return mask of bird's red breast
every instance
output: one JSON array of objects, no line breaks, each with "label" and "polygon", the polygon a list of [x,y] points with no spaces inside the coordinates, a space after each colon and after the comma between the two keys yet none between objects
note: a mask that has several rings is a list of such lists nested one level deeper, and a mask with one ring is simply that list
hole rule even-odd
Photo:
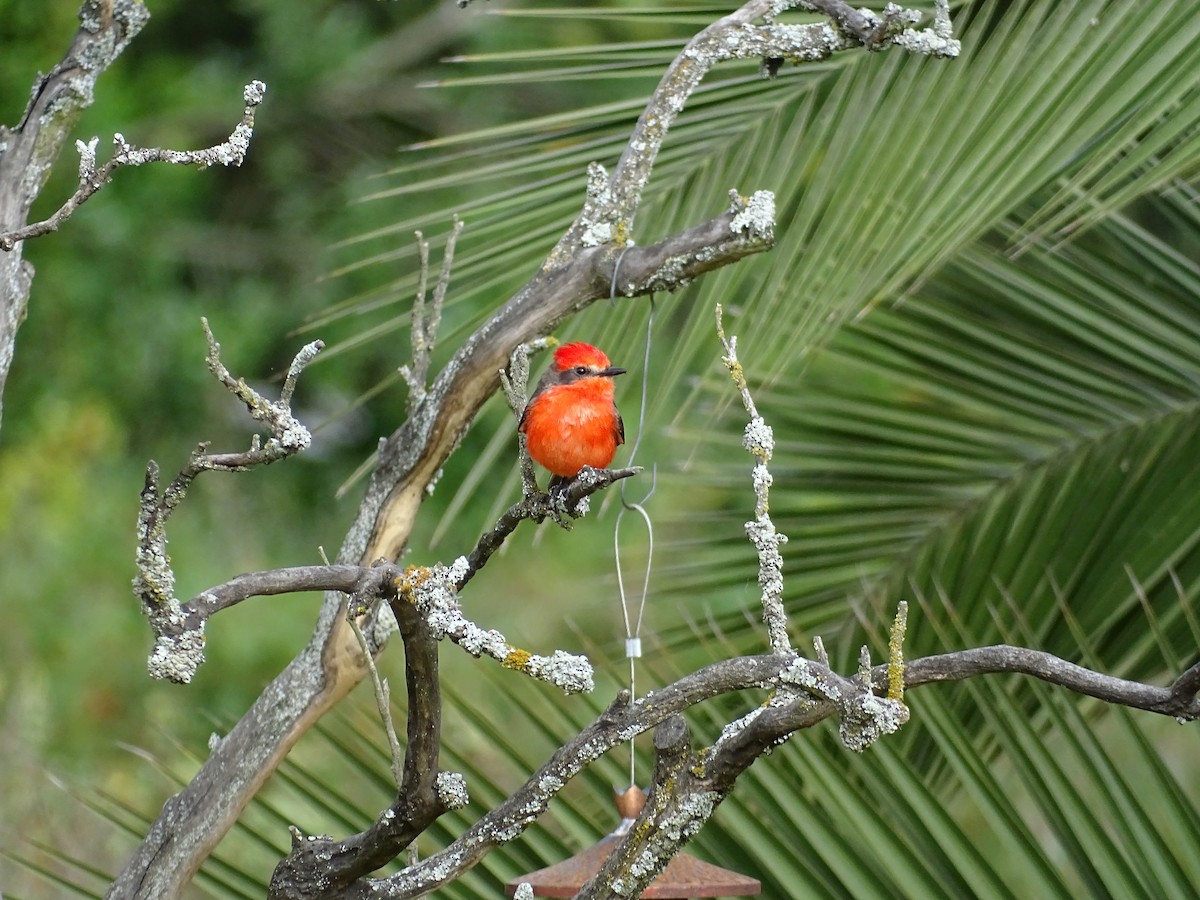
[{"label": "bird's red breast", "polygon": [[607,356],[597,348],[584,343],[573,343],[558,347],[550,368],[540,381],[522,415],[520,429],[526,436],[528,449],[532,458],[555,475],[566,478],[575,477],[583,466],[606,468],[615,456],[616,448],[624,442],[623,422],[615,405],[613,378],[625,370],[612,367]]}]

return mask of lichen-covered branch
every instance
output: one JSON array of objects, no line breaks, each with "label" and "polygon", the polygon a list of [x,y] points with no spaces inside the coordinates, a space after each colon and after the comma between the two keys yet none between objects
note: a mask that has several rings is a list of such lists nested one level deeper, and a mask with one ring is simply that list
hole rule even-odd
[{"label": "lichen-covered branch", "polygon": [[[663,723],[670,723],[655,740],[660,762],[653,781],[671,787],[651,795],[637,823],[628,832],[621,863],[605,870],[581,897],[636,896],[636,885],[648,883],[711,815],[749,766],[789,735],[835,716],[842,718],[840,731],[849,748],[862,751],[869,743],[862,722],[873,721],[870,740],[900,725],[905,714],[902,705],[876,693],[887,690],[887,665],[872,668],[869,683],[833,672],[827,665],[796,654],[771,654],[722,660],[632,702],[623,691],[599,717],[566,743],[518,789],[446,848],[392,876],[380,879],[362,879],[330,893],[272,894],[276,897],[415,898],[455,879],[498,845],[513,840],[544,812],[553,796],[586,766],[613,747]],[[1102,690],[1110,702],[1194,721],[1200,720],[1200,663],[1188,670],[1172,686],[1164,688],[1130,682],[1086,670],[1047,654],[1001,645],[913,660],[904,668],[908,687],[1004,671],[1032,674],[1048,682],[1095,696]],[[712,747],[692,749],[687,746],[686,731],[675,718],[690,707],[714,697],[757,687],[774,688],[768,702],[728,725]]]},{"label": "lichen-covered branch", "polygon": [[[13,127],[0,126],[0,234],[22,229],[73,127],[96,94],[96,82],[149,21],[149,12],[142,0],[84,0],[79,13],[80,27],[60,62],[34,82],[29,102],[21,120]],[[34,272],[33,266],[25,260],[19,243],[12,251],[0,254],[0,411],[7,377],[13,360],[17,331],[25,318]]]},{"label": "lichen-covered branch", "polygon": [[782,597],[783,586],[781,545],[787,541],[787,536],[777,531],[769,515],[769,491],[773,479],[768,467],[773,452],[774,442],[772,429],[758,412],[751,395],[742,366],[736,354],[736,336],[727,338],[723,329],[722,309],[719,303],[716,308],[717,332],[725,351],[722,361],[729,371],[751,420],[746,427],[742,444],[755,460],[752,477],[756,501],[754,520],[745,524],[747,534],[758,552],[759,564],[759,580],[764,621],[767,627],[770,646],[774,652],[784,653],[791,649]]},{"label": "lichen-covered branch", "polygon": [[266,85],[256,80],[245,86],[243,116],[226,141],[205,149],[185,151],[157,148],[139,148],[128,143],[122,134],[118,133],[113,136],[114,153],[108,162],[97,168],[97,146],[100,139],[93,137],[89,142],[75,141],[80,158],[78,188],[52,215],[45,219],[13,230],[0,233],[0,251],[11,251],[17,243],[54,232],[85,202],[105,186],[118,168],[139,166],[156,162],[178,165],[193,165],[203,169],[216,165],[240,166],[244,160],[252,137],[255,111],[265,95]]},{"label": "lichen-covered branch", "polygon": [[[670,65],[639,118],[625,150],[610,177],[596,166],[590,172],[587,199],[579,217],[562,239],[547,264],[554,268],[581,247],[613,242],[623,245],[631,239],[634,217],[668,131],[704,77],[719,63],[736,59],[757,59],[803,63],[824,59],[839,51],[858,46],[877,51],[893,44],[913,53],[938,57],[956,57],[961,48],[951,33],[947,0],[937,1],[932,28],[916,29],[923,13],[890,4],[882,17],[867,10],[854,10],[843,2],[792,0],[751,0],[732,13],[710,25],[694,36]],[[831,23],[796,25],[776,24],[776,18],[786,10],[799,7],[817,10],[831,16]]]},{"label": "lichen-covered branch", "polygon": [[887,697],[891,700],[903,703],[904,689],[904,662],[903,643],[907,628],[908,602],[900,600],[889,636],[889,657],[887,665]]},{"label": "lichen-covered branch", "polygon": [[199,445],[192,453],[187,464],[164,490],[160,488],[158,464],[150,461],[140,499],[137,530],[136,575],[132,584],[151,625],[156,640],[147,666],[152,676],[187,684],[204,658],[204,621],[220,600],[208,597],[186,610],[174,595],[174,576],[168,555],[166,527],[168,519],[182,501],[192,481],[204,470],[244,471],[255,466],[268,464],[306,449],[312,439],[308,431],[291,413],[290,402],[298,375],[323,347],[319,340],[303,347],[293,360],[278,401],[269,401],[239,379],[234,379],[220,360],[220,349],[204,319],[202,323],[208,343],[208,365],[211,372],[246,405],[253,418],[267,425],[273,433],[264,445],[255,433],[248,451],[210,455],[206,442]]},{"label": "lichen-covered branch", "polygon": [[500,662],[503,666],[557,686],[567,693],[587,692],[593,689],[593,672],[586,658],[558,651],[549,657],[539,656],[512,646],[499,631],[483,629],[465,617],[458,602],[456,585],[466,579],[469,565],[466,557],[461,557],[450,566],[411,566],[400,579],[398,596],[392,607],[407,603],[414,605],[426,619],[436,639],[447,638],[475,657],[488,656]]},{"label": "lichen-covered branch", "polygon": [[[684,716],[675,714],[658,725],[654,734],[655,764],[649,792],[633,826],[598,871],[579,891],[575,900],[598,900],[611,897],[639,897],[685,842],[691,838],[711,813],[713,804],[704,796],[683,798],[689,778],[687,768],[692,760],[690,736]],[[683,809],[700,815],[680,814]]]}]

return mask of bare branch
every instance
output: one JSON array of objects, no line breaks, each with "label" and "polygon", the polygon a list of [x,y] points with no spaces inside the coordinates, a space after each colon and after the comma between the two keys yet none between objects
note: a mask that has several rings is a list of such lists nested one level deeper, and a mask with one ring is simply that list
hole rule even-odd
[{"label": "bare branch", "polygon": [[756,459],[752,475],[755,494],[755,518],[744,527],[759,554],[759,580],[764,621],[767,627],[770,645],[774,652],[782,653],[790,651],[791,647],[787,632],[787,620],[782,598],[783,586],[781,546],[788,538],[776,530],[769,514],[769,490],[773,480],[768,467],[774,448],[773,431],[758,412],[751,396],[742,366],[736,355],[736,336],[726,338],[722,323],[723,312],[719,303],[716,308],[716,330],[726,352],[722,360],[729,371],[751,420],[744,431],[743,446]]},{"label": "bare branch", "polygon": [[358,622],[359,612],[351,606],[347,613],[347,621],[357,640],[362,652],[364,664],[367,668],[374,691],[378,710],[383,724],[391,755],[391,762],[394,781],[399,789],[403,781],[403,752],[396,732],[391,714],[391,704],[390,687],[387,679],[381,677],[375,664],[371,647]]},{"label": "bare branch", "polygon": [[208,368],[233,393],[245,403],[252,416],[267,425],[273,433],[264,446],[254,434],[249,451],[210,455],[204,442],[193,451],[188,462],[164,492],[159,489],[159,468],[154,461],[149,462],[139,505],[136,558],[137,574],[132,585],[150,621],[156,640],[148,665],[151,676],[187,683],[204,659],[204,622],[213,611],[250,595],[237,596],[240,590],[251,589],[254,593],[293,591],[295,580],[282,579],[288,586],[278,591],[258,590],[280,576],[276,573],[263,573],[262,583],[252,588],[246,581],[228,589],[223,598],[205,595],[190,608],[183,607],[174,595],[174,577],[167,552],[166,523],[197,475],[206,470],[243,471],[258,465],[265,465],[306,449],[312,439],[308,431],[291,413],[290,402],[299,373],[324,346],[318,340],[302,348],[292,362],[279,401],[270,402],[238,379],[234,379],[220,360],[219,349],[206,320],[201,319],[208,344]]},{"label": "bare branch", "polygon": [[[1164,688],[1100,674],[1042,651],[1003,645],[969,649],[909,661],[905,667],[904,681],[907,688],[934,682],[960,680],[985,674],[1012,673],[1026,674],[1051,684],[1113,704],[1175,717],[1182,721],[1200,721],[1200,661],[1189,668],[1169,687]],[[887,689],[887,666],[877,666],[872,671],[872,684],[877,689]]]},{"label": "bare branch", "polygon": [[577,519],[588,512],[587,497],[618,480],[630,477],[642,471],[641,467],[596,470],[586,466],[564,489],[526,495],[503,514],[492,530],[481,536],[475,548],[466,559],[466,572],[456,586],[459,590],[483,567],[491,556],[523,520],[530,520],[539,523],[551,516],[566,528],[570,523],[561,518],[564,514]]},{"label": "bare branch", "polygon": [[46,219],[11,231],[0,233],[0,250],[9,251],[19,242],[54,232],[85,202],[106,185],[118,168],[160,162],[178,165],[195,165],[202,169],[215,165],[240,166],[248,150],[253,131],[255,109],[262,101],[266,87],[261,81],[253,81],[244,88],[244,109],[242,119],[226,141],[205,149],[188,151],[153,148],[138,148],[128,143],[120,133],[113,135],[114,153],[109,162],[96,169],[96,152],[99,139],[94,137],[87,143],[75,141],[80,157],[78,186],[74,194],[54,213]]},{"label": "bare branch", "polygon": [[592,669],[586,658],[558,651],[549,657],[535,655],[513,646],[496,630],[484,630],[463,615],[457,597],[455,586],[467,577],[468,561],[464,556],[448,567],[440,564],[430,567],[410,566],[401,578],[399,596],[393,603],[393,610],[406,603],[412,603],[427,620],[437,639],[446,637],[476,658],[485,655],[500,662],[502,666],[554,685],[568,693],[585,692],[593,689]]},{"label": "bare branch", "polygon": [[401,367],[400,371],[409,387],[408,410],[410,415],[425,395],[431,354],[435,344],[445,300],[448,290],[455,246],[465,224],[456,215],[443,252],[443,260],[430,309],[426,311],[426,296],[429,261],[429,245],[420,231],[416,232],[420,265],[418,289],[414,301],[411,319],[411,334],[412,364]]},{"label": "bare branch", "polygon": [[385,596],[388,583],[398,577],[401,570],[395,566],[366,567],[346,564],[324,564],[292,567],[242,574],[220,585],[206,589],[182,605],[187,625],[196,626],[218,612],[250,598],[314,591],[334,591],[371,597]]}]

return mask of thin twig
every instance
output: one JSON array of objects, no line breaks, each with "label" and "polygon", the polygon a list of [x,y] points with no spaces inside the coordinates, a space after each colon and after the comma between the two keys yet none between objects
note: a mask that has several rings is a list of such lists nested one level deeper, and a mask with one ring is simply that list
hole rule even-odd
[{"label": "thin twig", "polygon": [[347,615],[347,620],[358,641],[373,687],[378,710],[384,726],[391,754],[391,769],[397,789],[401,787],[404,777],[404,753],[396,732],[391,712],[391,701],[388,681],[380,676],[368,641],[359,624],[354,610],[350,609]]},{"label": "thin twig", "polygon": [[745,526],[751,542],[757,550],[759,559],[759,580],[764,621],[767,627],[770,646],[774,652],[785,653],[791,650],[787,629],[787,620],[782,598],[783,586],[781,545],[787,541],[787,536],[777,531],[769,515],[769,490],[773,480],[768,467],[773,452],[774,442],[772,429],[758,412],[748,387],[743,368],[736,354],[736,336],[727,338],[724,331],[722,307],[719,303],[716,307],[717,333],[725,351],[723,362],[732,378],[750,418],[744,433],[743,446],[755,459],[752,477],[755,495],[755,518]]},{"label": "thin twig", "polygon": [[156,148],[139,148],[128,143],[122,134],[118,133],[113,136],[114,153],[109,162],[97,169],[96,162],[98,138],[94,137],[87,143],[77,141],[76,146],[80,156],[78,188],[57,211],[46,219],[0,235],[0,250],[12,250],[16,243],[56,231],[79,207],[108,183],[117,169],[126,166],[139,166],[154,162],[182,165],[193,165],[203,169],[214,165],[241,166],[248,151],[253,132],[255,110],[262,101],[266,90],[264,82],[256,80],[245,86],[243,117],[226,141],[205,149],[184,151]]},{"label": "thin twig", "polygon": [[407,407],[410,416],[427,394],[427,381],[432,351],[435,346],[445,300],[448,292],[455,246],[465,224],[456,215],[443,252],[442,263],[431,303],[427,306],[427,289],[429,270],[429,245],[420,231],[416,232],[419,261],[418,286],[411,315],[411,338],[412,360],[410,365],[401,366],[399,371],[409,387]]},{"label": "thin twig", "polygon": [[526,519],[540,524],[547,518],[553,518],[561,524],[566,524],[561,516],[580,517],[587,512],[586,498],[617,481],[641,473],[641,467],[596,470],[586,466],[584,471],[561,490],[528,494],[505,511],[492,529],[481,536],[476,546],[465,559],[467,564],[462,578],[456,585],[456,589],[461,589],[502,545],[508,536]]},{"label": "thin twig", "polygon": [[278,402],[269,401],[240,379],[235,379],[220,360],[220,345],[215,341],[206,319],[201,319],[208,347],[207,359],[209,370],[246,405],[252,417],[270,427],[273,435],[263,444],[258,434],[253,435],[249,451],[210,455],[207,442],[195,447],[187,463],[164,491],[159,488],[159,467],[153,460],[148,464],[137,520],[136,576],[132,585],[150,619],[156,640],[148,665],[152,676],[187,683],[204,659],[204,622],[208,614],[193,618],[174,596],[174,575],[167,550],[166,523],[199,473],[208,470],[243,471],[259,465],[265,465],[302,451],[312,442],[310,432],[291,414],[290,403],[299,374],[324,346],[320,341],[311,342],[297,353],[290,367]]}]

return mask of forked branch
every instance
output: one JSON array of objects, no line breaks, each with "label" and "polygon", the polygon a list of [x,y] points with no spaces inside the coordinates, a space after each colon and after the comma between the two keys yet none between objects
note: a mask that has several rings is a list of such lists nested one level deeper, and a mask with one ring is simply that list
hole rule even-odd
[{"label": "forked branch", "polygon": [[[147,665],[152,676],[187,684],[204,658],[204,621],[211,612],[230,602],[247,584],[228,590],[223,598],[206,596],[192,609],[185,609],[174,595],[174,576],[167,551],[166,523],[185,496],[193,480],[204,470],[242,471],[282,459],[306,449],[312,439],[308,431],[291,413],[290,401],[299,373],[323,349],[320,341],[307,344],[293,359],[279,401],[270,401],[239,379],[234,379],[220,359],[220,351],[206,320],[201,320],[208,344],[207,363],[212,374],[246,405],[252,417],[266,425],[273,433],[264,445],[257,433],[246,451],[210,455],[207,442],[197,446],[185,466],[164,491],[160,487],[158,466],[153,460],[148,464],[144,488],[141,493],[137,529],[136,575],[133,585],[154,632],[156,642]],[[264,573],[255,592],[270,593],[270,583],[280,581],[275,573]]]},{"label": "forked branch", "polygon": [[9,251],[19,242],[54,232],[84,203],[109,183],[116,170],[123,167],[134,167],[156,162],[177,165],[189,165],[204,169],[215,165],[240,166],[248,152],[253,131],[255,110],[262,101],[266,91],[266,85],[256,80],[245,86],[243,94],[244,106],[242,118],[225,141],[204,149],[183,151],[159,148],[140,148],[128,143],[121,133],[113,135],[114,153],[108,162],[97,168],[97,148],[100,138],[94,137],[87,143],[77,139],[76,147],[80,157],[78,185],[74,193],[52,214],[43,220],[0,234],[0,250]]}]

